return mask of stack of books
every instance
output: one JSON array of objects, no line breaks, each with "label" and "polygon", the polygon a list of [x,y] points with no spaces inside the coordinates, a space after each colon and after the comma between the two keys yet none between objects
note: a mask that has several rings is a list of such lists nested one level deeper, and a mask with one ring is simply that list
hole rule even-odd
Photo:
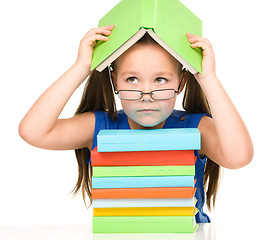
[{"label": "stack of books", "polygon": [[93,209],[93,233],[190,233],[194,232],[198,225],[195,221],[195,215],[198,211],[195,207],[196,200],[194,196],[195,192],[195,159],[194,150],[200,149],[200,134],[197,128],[187,128],[183,129],[166,129],[144,130],[104,130],[100,131],[97,137],[98,146],[91,153],[91,160],[93,168],[92,187]]}]

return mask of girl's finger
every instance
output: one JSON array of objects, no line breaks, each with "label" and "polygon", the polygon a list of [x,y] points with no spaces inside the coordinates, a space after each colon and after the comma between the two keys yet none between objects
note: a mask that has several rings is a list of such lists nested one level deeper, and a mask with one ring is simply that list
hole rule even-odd
[{"label": "girl's finger", "polygon": [[[95,34],[100,34],[103,35],[101,34],[106,35],[110,35],[111,33],[111,31],[109,30],[103,29],[99,29],[95,31]],[[94,34],[93,32],[92,34]]]},{"label": "girl's finger", "polygon": [[88,45],[94,47],[96,43],[97,40],[107,41],[109,38],[102,35],[101,35],[95,34],[97,35],[92,36],[89,38],[87,38],[88,42],[87,40]]},{"label": "girl's finger", "polygon": [[205,38],[195,35],[188,33],[185,35],[188,37],[188,41],[191,42],[198,42],[196,41],[207,42],[205,43],[210,44],[209,40]]},{"label": "girl's finger", "polygon": [[198,47],[203,48],[203,44],[201,42],[197,42],[190,45],[192,48],[197,48]]},{"label": "girl's finger", "polygon": [[198,41],[198,39],[192,38],[188,38],[188,40],[190,43],[194,43]]},{"label": "girl's finger", "polygon": [[90,37],[92,35],[97,34],[110,35],[111,33],[111,28],[110,30],[103,27],[99,28],[94,28],[87,32],[85,36],[83,37],[85,38]]},{"label": "girl's finger", "polygon": [[94,42],[98,40],[107,41],[109,38],[105,36],[97,34],[92,36],[88,39],[93,42]]},{"label": "girl's finger", "polygon": [[93,28],[93,30],[97,33],[99,33],[103,31],[103,32],[106,31],[112,31],[114,27],[114,25],[107,25],[109,26],[104,26],[97,28]]},{"label": "girl's finger", "polygon": [[116,26],[114,24],[110,24],[112,25],[109,25],[101,27],[101,28],[112,29]]},{"label": "girl's finger", "polygon": [[188,33],[185,35],[189,38],[193,38],[191,37],[196,38],[203,38],[201,37],[200,36],[189,33]]},{"label": "girl's finger", "polygon": [[200,40],[194,39],[192,39],[188,42],[190,42],[192,47],[196,47],[199,46],[197,47],[204,46],[203,48],[206,48],[204,47],[209,48],[210,47],[210,43],[209,45],[208,42],[205,40],[204,39]]},{"label": "girl's finger", "polygon": [[203,54],[204,56],[208,54],[207,53],[209,48],[207,44],[203,42],[198,42],[200,41],[196,42],[190,45],[192,48],[197,48],[197,47],[202,49],[203,50]]},{"label": "girl's finger", "polygon": [[195,42],[199,41],[202,42],[206,42],[206,39],[201,37],[192,37],[187,39],[189,40],[187,41],[191,42]]},{"label": "girl's finger", "polygon": [[109,31],[111,32],[113,30],[114,26],[115,25],[110,25],[101,27],[97,28],[94,28],[93,31],[97,33],[99,33]]},{"label": "girl's finger", "polygon": [[111,31],[110,30],[102,29],[90,29],[92,30],[88,31],[84,37],[85,38],[91,36],[95,34],[99,34],[110,35],[111,33]]},{"label": "girl's finger", "polygon": [[99,40],[106,41],[110,38],[107,37],[102,35],[96,34],[94,38],[95,40]]},{"label": "girl's finger", "polygon": [[[209,41],[207,39],[203,38],[197,39],[199,38],[191,38],[187,40],[191,43],[191,46],[196,46],[200,45],[199,46],[202,44],[205,48],[206,45],[208,49],[211,45]],[[194,45],[195,43],[199,43],[198,45]]]}]

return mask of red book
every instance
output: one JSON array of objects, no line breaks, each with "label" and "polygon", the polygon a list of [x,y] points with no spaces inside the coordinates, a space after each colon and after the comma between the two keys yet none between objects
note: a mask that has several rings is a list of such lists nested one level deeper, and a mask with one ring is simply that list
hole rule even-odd
[{"label": "red book", "polygon": [[131,188],[109,189],[92,189],[91,194],[92,192],[92,198],[95,199],[107,199],[128,198],[193,198],[196,190],[196,188],[192,187],[162,187],[158,188]]},{"label": "red book", "polygon": [[181,150],[159,151],[142,151],[120,152],[97,152],[97,147],[91,151],[91,160],[92,166],[154,166],[177,165],[195,165],[196,158],[194,155],[194,150]]}]

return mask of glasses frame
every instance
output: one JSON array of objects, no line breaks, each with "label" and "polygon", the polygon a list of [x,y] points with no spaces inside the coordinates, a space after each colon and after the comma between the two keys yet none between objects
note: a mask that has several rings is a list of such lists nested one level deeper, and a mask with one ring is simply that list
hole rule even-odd
[{"label": "glasses frame", "polygon": [[[186,68],[183,68],[183,72],[181,80],[177,90],[173,89],[164,89],[152,90],[151,92],[145,93],[143,91],[139,90],[122,90],[116,91],[114,86],[112,78],[111,73],[114,69],[113,68],[111,65],[108,65],[108,69],[109,73],[110,81],[115,94],[118,94],[118,97],[123,100],[130,101],[136,101],[142,99],[142,98],[145,94],[149,94],[152,99],[155,100],[167,100],[171,99],[175,97],[175,94],[179,92],[184,78],[185,73],[187,72]],[[164,99],[157,99],[153,98],[153,92],[163,91],[165,90],[174,90],[174,93],[173,97],[168,98]],[[119,94],[119,93],[123,91],[139,92],[141,96],[142,97],[135,99],[129,99],[121,98]]]},{"label": "glasses frame", "polygon": [[[175,93],[179,92],[172,89],[160,89],[158,90],[154,90],[148,93],[144,93],[143,91],[139,90],[119,90],[117,93],[119,98],[123,100],[132,101],[136,101],[142,99],[142,98],[145,94],[149,94],[152,99],[155,100],[167,100],[171,99],[175,97]],[[172,93],[174,93],[172,97],[160,99],[153,98],[153,94],[156,92],[163,91],[166,90],[171,90],[175,91]],[[139,98],[131,99],[124,98],[120,97],[120,92],[125,92],[123,91],[128,92],[128,91],[131,92],[135,92],[140,93],[140,97]]]}]

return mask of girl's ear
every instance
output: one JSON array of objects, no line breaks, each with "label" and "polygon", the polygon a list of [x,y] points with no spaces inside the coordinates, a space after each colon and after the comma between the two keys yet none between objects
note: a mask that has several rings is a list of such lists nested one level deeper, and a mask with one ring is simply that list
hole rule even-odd
[{"label": "girl's ear", "polygon": [[117,86],[117,82],[116,73],[113,71],[111,71],[111,76],[114,87],[114,90],[117,91],[118,91]]},{"label": "girl's ear", "polygon": [[176,94],[179,95],[181,93],[184,88],[184,87],[186,83],[188,74],[186,69],[183,69],[181,74],[180,79],[182,79],[181,85],[178,93]]}]

